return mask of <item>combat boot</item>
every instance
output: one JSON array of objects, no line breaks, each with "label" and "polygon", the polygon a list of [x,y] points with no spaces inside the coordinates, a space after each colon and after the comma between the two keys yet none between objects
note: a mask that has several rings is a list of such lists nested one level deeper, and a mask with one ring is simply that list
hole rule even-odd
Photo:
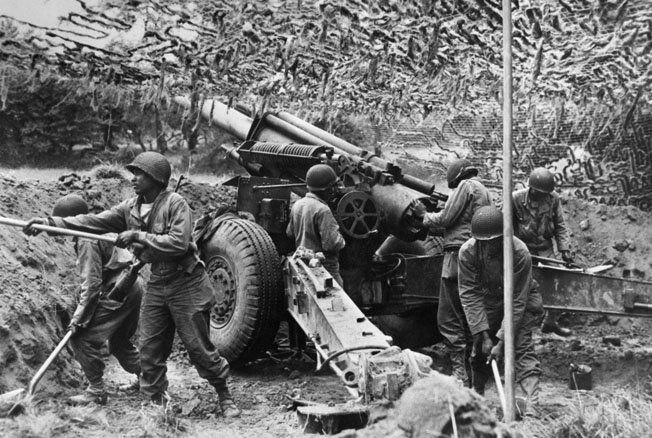
[{"label": "combat boot", "polygon": [[100,405],[105,405],[107,401],[107,395],[106,391],[103,386],[97,387],[89,386],[84,393],[77,395],[69,397],[67,401],[69,404],[76,405],[87,405],[93,403]]},{"label": "combat boot", "polygon": [[452,376],[461,381],[464,387],[470,387],[470,381],[469,374],[467,374],[467,361],[466,355],[464,351],[450,351],[450,358],[452,365]]},{"label": "combat boot", "polygon": [[223,384],[216,385],[216,390],[218,395],[220,407],[225,418],[230,418],[239,417],[242,413],[235,403],[227,385],[225,381]]},{"label": "combat boot", "polygon": [[118,389],[121,391],[129,393],[135,393],[139,392],[140,388],[140,382],[139,377],[137,374],[130,382],[119,386]]},{"label": "combat boot", "polygon": [[571,336],[573,333],[571,329],[565,328],[560,326],[553,316],[550,315],[550,313],[546,313],[546,315],[542,324],[541,329],[542,333],[554,333],[560,336],[565,337]]},{"label": "combat boot", "polygon": [[526,402],[524,407],[520,407],[522,417],[528,416],[533,417],[538,417],[541,413],[539,404],[540,382],[540,375],[533,375],[525,378],[519,382],[520,385],[526,397]]},{"label": "combat boot", "polygon": [[484,396],[486,383],[488,380],[488,374],[480,372],[474,370],[472,377],[472,386],[476,393],[480,395]]}]

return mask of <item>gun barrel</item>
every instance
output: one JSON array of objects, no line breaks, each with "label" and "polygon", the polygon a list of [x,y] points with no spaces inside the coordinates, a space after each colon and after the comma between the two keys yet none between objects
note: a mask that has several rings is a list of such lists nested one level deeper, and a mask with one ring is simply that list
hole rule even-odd
[{"label": "gun barrel", "polygon": [[[283,111],[273,114],[266,114],[259,119],[254,120],[234,108],[230,108],[226,105],[214,100],[206,100],[201,109],[201,115],[212,123],[233,135],[242,141],[249,140],[270,143],[293,143],[307,145],[324,146],[332,148],[335,154],[344,155],[349,155],[384,170],[394,166],[389,162],[368,152],[293,115]],[[435,185],[412,176],[403,174],[397,182],[427,196],[434,194]],[[190,100],[184,97],[177,97],[173,100],[178,104],[186,108],[190,108]]]}]

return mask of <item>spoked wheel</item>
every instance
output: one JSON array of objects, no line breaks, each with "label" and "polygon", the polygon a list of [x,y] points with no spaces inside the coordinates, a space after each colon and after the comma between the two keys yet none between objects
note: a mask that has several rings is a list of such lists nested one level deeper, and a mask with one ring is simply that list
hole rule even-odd
[{"label": "spoked wheel", "polygon": [[206,265],[206,269],[214,287],[217,301],[211,312],[211,339],[222,355],[232,364],[244,363],[255,358],[272,343],[280,322],[283,310],[283,294],[280,259],[273,242],[265,230],[254,222],[242,219],[230,219],[221,224],[209,241],[204,244],[202,251]]},{"label": "spoked wheel", "polygon": [[336,215],[341,230],[349,236],[357,239],[361,239],[365,238],[379,226],[381,217],[380,213],[372,198],[366,193],[359,191],[352,191],[344,195],[338,203]]}]

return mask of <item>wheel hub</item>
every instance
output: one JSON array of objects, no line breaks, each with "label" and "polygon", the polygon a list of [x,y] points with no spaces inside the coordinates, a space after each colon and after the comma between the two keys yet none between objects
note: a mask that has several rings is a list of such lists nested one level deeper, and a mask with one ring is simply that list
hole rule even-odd
[{"label": "wheel hub", "polygon": [[221,256],[216,256],[209,261],[207,267],[207,273],[213,285],[215,292],[216,303],[211,311],[211,325],[215,328],[221,328],[228,324],[234,314],[236,306],[237,288],[234,272],[231,265],[228,260]]}]

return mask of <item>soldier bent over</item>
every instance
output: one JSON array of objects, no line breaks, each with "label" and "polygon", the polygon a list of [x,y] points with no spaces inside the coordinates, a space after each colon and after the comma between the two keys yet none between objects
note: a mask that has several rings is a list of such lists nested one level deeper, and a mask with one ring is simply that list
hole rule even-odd
[{"label": "soldier bent over", "polygon": [[[568,230],[566,226],[559,196],[554,192],[555,184],[553,173],[544,168],[536,168],[531,173],[529,179],[529,187],[512,193],[514,221],[514,234],[526,244],[531,255],[549,258],[554,258],[553,239],[563,260],[568,263],[572,263],[573,259],[570,250],[570,239]],[[553,332],[561,336],[570,336],[572,331],[559,325],[553,312],[547,312],[541,328],[544,333]]]},{"label": "soldier bent over", "polygon": [[151,264],[151,276],[142,302],[140,328],[141,375],[140,390],[155,403],[165,405],[169,399],[167,392],[166,362],[171,352],[176,330],[200,376],[206,379],[216,389],[224,416],[238,416],[240,412],[233,400],[227,385],[229,365],[212,343],[209,336],[209,323],[210,311],[215,302],[213,287],[198,256],[197,246],[191,238],[192,218],[190,207],[182,196],[166,189],[171,173],[170,163],[163,155],[153,152],[143,152],[127,167],[134,175],[132,182],[137,196],[122,202],[114,208],[95,215],[81,215],[69,218],[54,217],[49,219],[57,226],[95,233],[118,232],[117,245],[124,248],[136,243],[145,247],[137,255],[140,260]]},{"label": "soldier bent over", "polygon": [[[503,355],[504,338],[503,323],[504,312],[503,269],[503,220],[502,212],[492,205],[478,209],[472,220],[472,237],[461,248],[459,254],[459,285],[460,297],[474,341],[472,357],[473,379],[473,387],[479,394],[484,394],[485,385],[492,373],[489,363],[491,359],[500,359]],[[536,329],[542,318],[542,300],[532,276],[531,257],[524,243],[514,236],[513,241],[514,275],[513,315],[515,335],[514,344],[516,360],[517,381],[528,398],[528,413],[534,413],[538,406],[539,386],[541,371],[540,363],[535,353],[532,332]]]},{"label": "soldier bent over", "polygon": [[[113,287],[122,271],[131,264],[132,256],[129,252],[106,242],[74,237],[74,241],[77,258],[76,264],[82,281],[79,302],[70,323],[70,329],[73,333],[71,344],[76,358],[89,382],[89,386],[85,393],[68,398],[71,404],[106,403],[107,397],[103,376],[105,366],[101,349],[108,339],[109,350],[117,359],[124,370],[137,376],[140,374],[139,352],[130,340],[137,328],[140,306],[144,288],[143,280],[137,278],[122,301],[117,301],[105,296]],[[65,217],[88,213],[88,205],[79,195],[67,195],[56,202],[52,212],[53,216]]]}]

